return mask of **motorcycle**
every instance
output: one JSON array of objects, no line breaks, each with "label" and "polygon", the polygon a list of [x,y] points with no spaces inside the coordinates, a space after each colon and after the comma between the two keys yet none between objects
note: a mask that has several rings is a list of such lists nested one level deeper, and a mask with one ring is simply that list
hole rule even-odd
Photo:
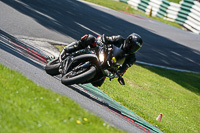
[{"label": "motorcycle", "polygon": [[[62,76],[61,80],[62,84],[67,85],[78,84],[93,83],[103,78],[104,77],[108,77],[110,80],[114,78],[118,78],[118,82],[122,85],[125,85],[124,79],[117,73],[117,69],[124,63],[125,59],[125,55],[123,50],[111,44],[107,45],[102,43],[95,48],[93,48],[87,47],[87,48],[67,55],[63,57],[63,63],[59,63],[59,59],[55,59],[49,62],[45,67],[46,72],[51,75],[54,76],[60,74],[62,74]],[[61,67],[62,72],[60,73],[59,68]]]}]

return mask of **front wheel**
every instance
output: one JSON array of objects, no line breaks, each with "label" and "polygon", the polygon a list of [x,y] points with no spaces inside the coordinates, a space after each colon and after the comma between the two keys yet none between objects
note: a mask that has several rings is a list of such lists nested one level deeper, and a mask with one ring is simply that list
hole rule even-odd
[{"label": "front wheel", "polygon": [[48,73],[50,75],[54,76],[60,74],[59,71],[59,67],[60,65],[58,57],[57,59],[55,59],[46,64],[45,69],[46,73]]},{"label": "front wheel", "polygon": [[78,70],[73,70],[69,72],[62,77],[61,82],[65,85],[69,85],[83,83],[90,80],[91,79],[95,76],[96,72],[96,67],[92,66],[90,66],[90,68],[81,69],[77,71]]}]

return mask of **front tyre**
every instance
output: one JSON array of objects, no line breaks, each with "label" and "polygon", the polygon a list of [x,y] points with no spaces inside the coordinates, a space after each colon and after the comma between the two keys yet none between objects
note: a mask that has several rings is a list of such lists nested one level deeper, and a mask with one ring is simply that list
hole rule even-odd
[{"label": "front tyre", "polygon": [[78,71],[73,70],[64,75],[61,80],[61,83],[65,85],[69,85],[83,83],[90,80],[91,79],[95,76],[96,72],[96,67],[92,66],[88,69],[89,68],[85,69],[82,69]]},{"label": "front tyre", "polygon": [[57,59],[55,59],[46,64],[45,69],[46,73],[47,73],[52,76],[59,75],[60,74],[59,71],[59,67],[60,65],[58,57]]}]

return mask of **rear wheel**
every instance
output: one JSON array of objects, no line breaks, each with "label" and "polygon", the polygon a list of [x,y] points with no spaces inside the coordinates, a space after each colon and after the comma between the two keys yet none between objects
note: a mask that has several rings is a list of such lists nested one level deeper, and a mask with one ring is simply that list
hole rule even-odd
[{"label": "rear wheel", "polygon": [[55,59],[46,64],[45,69],[46,73],[48,73],[50,75],[54,76],[60,74],[59,71],[59,67],[60,65],[58,57],[57,59]]},{"label": "rear wheel", "polygon": [[61,82],[66,85],[70,85],[75,84],[83,83],[90,80],[91,79],[95,76],[96,72],[96,68],[93,66],[88,67],[90,68],[76,68],[72,70],[66,74],[62,77]]}]

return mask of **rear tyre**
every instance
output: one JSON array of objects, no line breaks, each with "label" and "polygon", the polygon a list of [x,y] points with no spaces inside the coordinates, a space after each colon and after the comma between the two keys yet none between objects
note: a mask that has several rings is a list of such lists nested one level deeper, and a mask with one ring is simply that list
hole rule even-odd
[{"label": "rear tyre", "polygon": [[46,73],[50,74],[48,75],[54,76],[60,74],[59,71],[59,67],[60,65],[58,57],[57,59],[55,59],[46,64],[45,69]]},{"label": "rear tyre", "polygon": [[93,66],[92,66],[88,69],[89,68],[85,69],[82,69],[78,71],[74,70],[71,71],[66,74],[62,77],[61,82],[62,84],[67,85],[78,84],[83,83],[90,80],[91,79],[95,76],[96,72],[96,68]]}]

